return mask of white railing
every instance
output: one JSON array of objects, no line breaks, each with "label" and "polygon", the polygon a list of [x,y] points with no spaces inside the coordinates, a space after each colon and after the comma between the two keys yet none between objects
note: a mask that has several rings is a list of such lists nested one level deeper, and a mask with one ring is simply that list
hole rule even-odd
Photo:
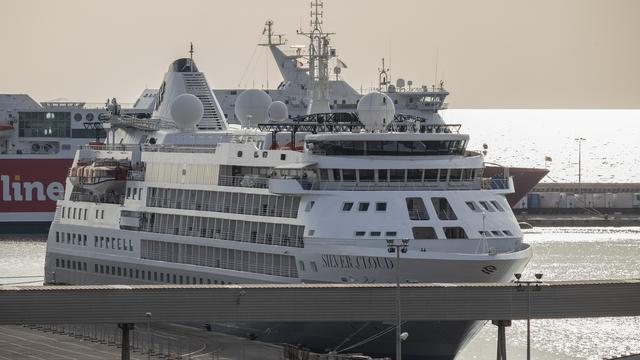
[{"label": "white railing", "polygon": [[250,243],[291,247],[304,247],[303,239],[301,235],[299,236],[291,234],[271,234],[257,231],[254,233],[223,231],[209,228],[203,228],[199,229],[195,227],[191,229],[183,227],[172,227],[161,224],[149,224],[148,222],[141,225],[139,231],[184,236],[208,238],[222,240]]},{"label": "white railing", "polygon": [[168,145],[162,144],[156,145],[147,144],[143,145],[143,152],[156,152],[179,153],[215,153],[216,149],[216,145],[204,145],[200,144],[191,146],[187,145]]},{"label": "white railing", "polygon": [[223,186],[243,187],[254,188],[268,188],[269,178],[252,175],[236,176],[229,176],[219,175],[218,185]]},{"label": "white railing", "polygon": [[139,171],[129,171],[127,175],[127,180],[138,181],[144,181],[145,179],[145,171],[141,170]]},{"label": "white railing", "polygon": [[191,210],[227,213],[261,216],[277,217],[296,218],[298,213],[297,209],[293,210],[286,210],[274,208],[252,207],[238,205],[228,206],[218,203],[208,203],[196,201],[188,201],[168,200],[167,198],[159,197],[147,197],[147,206],[152,207]]}]

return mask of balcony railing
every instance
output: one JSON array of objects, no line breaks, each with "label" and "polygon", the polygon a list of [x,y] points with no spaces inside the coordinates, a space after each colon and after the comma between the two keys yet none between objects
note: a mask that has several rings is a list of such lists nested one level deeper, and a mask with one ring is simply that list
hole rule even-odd
[{"label": "balcony railing", "polygon": [[147,197],[147,206],[152,207],[204,211],[228,213],[248,215],[276,217],[296,218],[298,213],[297,209],[290,211],[276,208],[254,207],[243,206],[239,205],[228,206],[218,203],[207,203],[199,201],[186,201],[170,200],[166,198],[156,197]]},{"label": "balcony railing", "polygon": [[224,176],[219,176],[218,185],[223,186],[243,187],[252,188],[268,188],[269,178],[251,175],[237,176]]}]

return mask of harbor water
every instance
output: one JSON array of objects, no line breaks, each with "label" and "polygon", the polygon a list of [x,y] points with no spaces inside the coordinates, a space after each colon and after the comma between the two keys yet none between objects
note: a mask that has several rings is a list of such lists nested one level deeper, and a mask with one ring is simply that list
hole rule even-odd
[{"label": "harbor water", "polygon": [[[543,273],[543,280],[623,279],[640,278],[640,227],[622,228],[538,228],[527,233],[524,239],[533,246],[534,255],[524,274],[524,278],[532,279],[535,272]],[[586,359],[593,360],[629,352],[640,352],[640,318],[602,318],[589,319],[531,320],[532,355],[535,359],[550,360]],[[0,235],[0,281],[5,284],[38,284],[42,281],[45,250],[44,235]],[[488,323],[459,355],[458,360],[485,359],[495,359],[497,328]],[[510,358],[524,358],[526,349],[526,321],[515,321],[507,331],[508,353]]]}]

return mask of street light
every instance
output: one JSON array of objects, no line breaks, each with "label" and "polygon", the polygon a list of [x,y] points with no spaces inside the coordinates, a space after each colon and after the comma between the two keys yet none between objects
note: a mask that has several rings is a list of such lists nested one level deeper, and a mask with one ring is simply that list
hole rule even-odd
[{"label": "street light", "polygon": [[401,333],[401,313],[400,290],[400,253],[407,253],[408,247],[409,239],[403,239],[398,243],[392,239],[387,239],[387,249],[389,253],[396,253],[396,342],[396,360],[401,360],[401,342],[408,337],[408,333]]},{"label": "street light", "polygon": [[150,328],[150,322],[152,317],[152,313],[151,312],[147,312],[146,311],[145,316],[147,320],[147,339],[148,347],[147,351],[148,357],[149,360],[151,359],[152,340]]},{"label": "street light", "polygon": [[541,273],[535,273],[534,275],[536,279],[535,281],[521,281],[522,273],[515,273],[514,276],[516,279],[515,283],[518,285],[517,288],[518,291],[525,291],[523,285],[526,285],[527,295],[527,307],[528,305],[527,314],[527,354],[526,359],[529,360],[531,359],[530,346],[530,314],[531,310],[530,305],[530,290],[529,288],[531,284],[535,284],[534,291],[540,291],[540,285],[543,274]]},{"label": "street light", "polygon": [[582,194],[581,175],[581,143],[584,141],[586,141],[586,139],[582,137],[577,138],[573,139],[578,142],[579,148],[579,152],[578,171],[578,177],[579,193]]}]

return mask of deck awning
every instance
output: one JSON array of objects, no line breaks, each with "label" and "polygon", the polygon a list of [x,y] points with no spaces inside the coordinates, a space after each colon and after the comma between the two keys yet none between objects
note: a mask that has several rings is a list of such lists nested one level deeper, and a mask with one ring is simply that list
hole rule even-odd
[{"label": "deck awning", "polygon": [[288,164],[282,165],[275,167],[276,170],[297,170],[309,168],[314,166],[318,164],[316,163],[292,163]]}]

